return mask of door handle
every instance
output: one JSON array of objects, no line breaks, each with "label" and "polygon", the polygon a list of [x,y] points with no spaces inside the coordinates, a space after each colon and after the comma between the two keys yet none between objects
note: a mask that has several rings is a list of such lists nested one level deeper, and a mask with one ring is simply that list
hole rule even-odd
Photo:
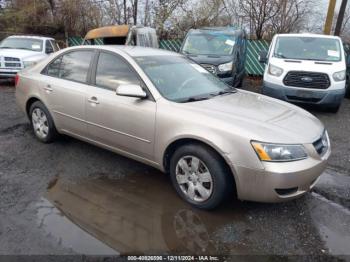
[{"label": "door handle", "polygon": [[99,102],[97,98],[97,97],[94,96],[89,99],[88,100],[89,103],[95,104],[99,104]]},{"label": "door handle", "polygon": [[48,92],[52,92],[53,90],[51,86],[52,85],[46,85],[48,86],[44,87],[44,91],[45,90]]}]

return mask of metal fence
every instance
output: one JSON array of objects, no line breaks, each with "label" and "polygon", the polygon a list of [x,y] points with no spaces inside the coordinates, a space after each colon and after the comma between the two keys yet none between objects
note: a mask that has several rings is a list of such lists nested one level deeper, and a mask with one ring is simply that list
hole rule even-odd
[{"label": "metal fence", "polygon": [[[245,64],[246,74],[254,76],[262,76],[264,71],[264,66],[258,60],[258,55],[261,50],[268,50],[269,46],[269,42],[264,40],[248,40],[247,47],[247,55]],[[182,44],[182,40],[178,39],[179,40],[159,40],[159,47],[162,49],[171,50],[169,51],[179,52]],[[82,42],[83,38],[79,37],[70,37],[68,40],[69,46],[73,46],[80,45]],[[102,44],[102,40],[97,40],[95,44]]]}]

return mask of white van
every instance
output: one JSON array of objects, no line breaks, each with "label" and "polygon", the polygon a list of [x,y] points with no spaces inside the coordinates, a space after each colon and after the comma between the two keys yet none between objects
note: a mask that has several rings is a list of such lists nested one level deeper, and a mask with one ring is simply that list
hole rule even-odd
[{"label": "white van", "polygon": [[345,95],[346,66],[344,50],[342,42],[339,37],[313,34],[279,34],[274,36],[268,52],[260,52],[259,61],[266,64],[262,92],[266,95],[293,103],[303,103],[320,105],[328,109],[333,112],[337,112]]}]

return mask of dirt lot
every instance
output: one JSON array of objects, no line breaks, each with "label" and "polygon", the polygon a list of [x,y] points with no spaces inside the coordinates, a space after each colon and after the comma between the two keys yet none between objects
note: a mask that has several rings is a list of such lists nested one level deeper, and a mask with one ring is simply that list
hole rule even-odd
[{"label": "dirt lot", "polygon": [[[298,200],[281,204],[263,204],[235,201],[226,204],[214,212],[206,212],[193,209],[177,197],[167,177],[155,169],[77,140],[65,137],[50,145],[41,144],[35,138],[24,115],[16,108],[14,96],[14,88],[3,82],[0,86],[0,255],[17,254],[45,255],[49,254],[66,255],[83,254],[94,255],[135,254],[200,254],[301,255],[337,256],[342,259],[349,259],[350,253],[350,132],[350,100],[345,100],[338,114],[313,111],[327,126],[332,142],[333,152],[328,168],[317,185],[315,191]],[[249,89],[252,85],[252,81],[246,81],[245,87]]]}]

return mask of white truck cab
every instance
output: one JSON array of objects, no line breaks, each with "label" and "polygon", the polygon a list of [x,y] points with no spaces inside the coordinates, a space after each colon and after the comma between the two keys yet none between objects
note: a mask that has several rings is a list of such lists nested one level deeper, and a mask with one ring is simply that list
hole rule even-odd
[{"label": "white truck cab", "polygon": [[279,34],[274,36],[268,52],[260,52],[259,61],[266,64],[262,92],[263,94],[293,103],[316,104],[326,108],[337,113],[345,94],[346,66],[346,59],[342,42],[339,37],[313,34]]},{"label": "white truck cab", "polygon": [[59,50],[59,47],[56,42],[53,38],[33,36],[24,36],[11,36],[4,39],[0,44],[0,77],[5,78],[11,78],[15,76],[19,71],[36,63],[45,58],[50,54],[55,52]]}]

